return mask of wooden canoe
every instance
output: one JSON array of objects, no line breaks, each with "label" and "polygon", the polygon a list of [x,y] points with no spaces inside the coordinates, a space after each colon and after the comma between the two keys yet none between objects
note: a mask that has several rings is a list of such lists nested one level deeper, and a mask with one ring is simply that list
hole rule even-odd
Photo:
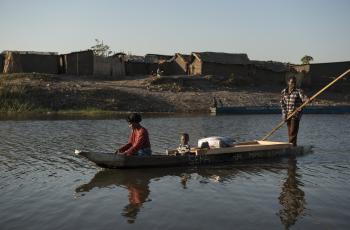
[{"label": "wooden canoe", "polygon": [[255,161],[263,159],[268,159],[288,156],[293,154],[296,155],[301,155],[310,151],[311,151],[311,147],[300,146],[294,147],[289,143],[285,142],[261,141],[252,141],[250,142],[246,142],[238,143],[232,147],[206,149],[192,148],[190,154],[180,155],[172,154],[174,150],[168,150],[168,154],[147,156],[131,156],[117,155],[113,153],[103,153],[79,151],[75,154],[85,157],[100,167],[109,168],[132,168],[155,167],[183,166],[190,165],[214,164],[225,163],[242,163],[250,161]]}]

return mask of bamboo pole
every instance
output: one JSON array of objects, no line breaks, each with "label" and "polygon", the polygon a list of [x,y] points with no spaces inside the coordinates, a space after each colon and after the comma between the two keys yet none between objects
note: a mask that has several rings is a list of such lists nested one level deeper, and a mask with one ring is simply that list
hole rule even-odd
[{"label": "bamboo pole", "polygon": [[336,82],[345,76],[350,72],[350,68],[346,71],[328,84],[320,90],[296,109],[286,118],[287,119],[282,121],[274,128],[262,138],[262,141],[267,139],[268,138],[281,127],[285,124],[284,123],[292,117],[299,111],[303,108],[310,102],[313,100],[319,95],[331,86]]}]

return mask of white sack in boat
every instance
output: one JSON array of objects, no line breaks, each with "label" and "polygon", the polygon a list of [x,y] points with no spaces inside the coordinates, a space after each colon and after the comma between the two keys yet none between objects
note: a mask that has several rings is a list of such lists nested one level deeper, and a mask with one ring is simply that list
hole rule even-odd
[{"label": "white sack in boat", "polygon": [[233,146],[233,145],[235,141],[233,138],[229,137],[213,136],[214,137],[210,137],[199,139],[198,142],[198,147],[203,147],[207,144],[204,143],[207,142],[209,146],[209,148],[215,148],[228,147]]}]

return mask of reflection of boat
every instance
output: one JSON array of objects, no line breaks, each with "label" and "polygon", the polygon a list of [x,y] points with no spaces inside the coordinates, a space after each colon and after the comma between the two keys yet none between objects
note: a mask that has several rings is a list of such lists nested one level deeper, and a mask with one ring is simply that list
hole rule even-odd
[{"label": "reflection of boat", "polygon": [[[210,112],[213,114],[280,114],[282,109],[278,106],[242,106],[228,107],[222,106],[224,107],[210,107]],[[304,108],[303,111],[304,114],[345,114],[350,113],[350,106],[348,105],[325,106],[323,106],[311,105]]]},{"label": "reflection of boat", "polygon": [[181,155],[172,154],[166,155],[138,156],[131,156],[117,155],[113,153],[80,152],[77,154],[85,157],[99,166],[107,168],[130,168],[153,167],[166,167],[173,166],[196,165],[207,164],[230,163],[253,161],[261,159],[275,158],[277,157],[288,156],[292,154],[296,155],[300,155],[309,151],[310,151],[310,147],[305,147],[301,146],[293,147],[290,143],[282,142],[260,141],[253,141],[251,142],[244,142],[236,144],[232,147],[205,149],[193,148],[189,154]]},{"label": "reflection of boat", "polygon": [[206,166],[200,167],[187,167],[183,168],[179,167],[173,168],[150,168],[139,170],[113,170],[105,169],[98,171],[92,179],[87,183],[79,186],[74,190],[78,194],[84,194],[94,190],[96,188],[112,188],[115,186],[123,188],[128,191],[128,198],[125,198],[126,203],[121,213],[127,219],[129,223],[135,222],[138,214],[142,209],[145,202],[151,202],[150,195],[152,190],[150,184],[152,180],[156,180],[168,176],[178,177],[178,185],[185,189],[186,189],[188,185],[187,182],[195,175],[201,176],[200,183],[223,182],[233,178],[242,172],[247,172],[259,174],[264,170],[274,168],[275,170],[285,170],[286,167],[285,162],[276,161],[272,164],[258,165],[242,165],[242,167],[233,167],[229,166],[225,167]]},{"label": "reflection of boat", "polygon": [[90,181],[89,183],[81,185],[74,190],[78,193],[82,193],[91,191],[92,189],[97,188],[111,187],[111,185],[115,185],[121,187],[126,187],[127,184],[139,184],[140,181],[147,182],[142,184],[147,184],[153,179],[160,178],[166,176],[180,176],[185,173],[189,173],[198,172],[198,170],[189,168],[168,168],[164,169],[158,168],[154,168],[150,169],[142,169],[142,171],[138,170],[113,170],[105,169],[98,171],[95,175]]},{"label": "reflection of boat", "polygon": [[[75,189],[76,194],[89,192],[95,188],[101,188],[110,187],[114,185],[120,187],[127,189],[128,193],[128,203],[124,207],[121,215],[127,218],[128,222],[132,223],[136,220],[137,216],[145,202],[150,201],[149,196],[151,191],[149,185],[152,179],[160,178],[166,176],[178,176],[182,187],[186,188],[187,181],[191,173],[195,172],[199,173],[204,177],[211,179],[212,175],[215,175],[209,170],[198,170],[186,168],[187,169],[177,168],[168,168],[164,169],[156,168],[151,169],[133,170],[125,170],[121,171],[115,170],[104,170],[97,172],[93,178],[86,184],[81,185]],[[231,169],[229,171],[221,170],[219,175],[223,177],[229,173],[238,172]]]}]

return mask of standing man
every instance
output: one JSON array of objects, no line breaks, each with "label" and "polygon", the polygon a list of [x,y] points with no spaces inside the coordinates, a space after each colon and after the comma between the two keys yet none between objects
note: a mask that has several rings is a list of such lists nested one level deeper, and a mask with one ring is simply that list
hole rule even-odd
[{"label": "standing man", "polygon": [[300,110],[294,115],[289,119],[287,121],[287,117],[306,101],[308,100],[308,97],[304,95],[303,91],[300,89],[296,88],[296,78],[295,76],[291,76],[288,80],[288,87],[282,90],[281,95],[281,99],[280,104],[281,102],[282,113],[283,119],[287,122],[289,142],[293,144],[293,146],[297,146],[297,136],[299,128],[299,124],[301,117],[301,110]]}]

